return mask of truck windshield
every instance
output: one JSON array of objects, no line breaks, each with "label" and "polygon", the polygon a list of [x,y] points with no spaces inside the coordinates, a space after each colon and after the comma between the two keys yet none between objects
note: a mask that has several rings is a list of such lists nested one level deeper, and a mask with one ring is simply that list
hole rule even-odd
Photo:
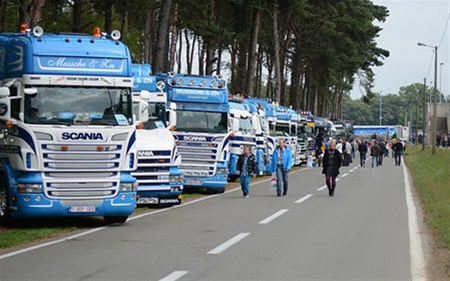
[{"label": "truck windshield", "polygon": [[227,133],[227,112],[210,112],[198,111],[180,110],[176,110],[176,131],[193,132],[218,133]]},{"label": "truck windshield", "polygon": [[[144,129],[150,130],[158,128],[165,128],[166,126],[166,115],[165,104],[163,103],[150,103],[149,101],[148,106],[148,111],[149,117],[148,122],[144,123]],[[133,102],[133,111],[136,112],[139,110],[139,102],[135,102],[134,104]]]},{"label": "truck windshield", "polygon": [[25,95],[25,122],[32,124],[51,124],[74,125],[128,125],[132,124],[132,109],[130,89],[122,88],[73,87],[56,87],[47,86],[43,87],[37,87],[37,93],[32,95]]},{"label": "truck windshield", "polygon": [[250,120],[250,118],[243,118],[239,119],[239,131],[246,133],[253,134],[254,134],[254,130],[252,124]]},{"label": "truck windshield", "polygon": [[290,128],[289,124],[280,123],[276,123],[275,128],[275,135],[278,136],[285,136],[290,135]]},{"label": "truck windshield", "polygon": [[297,135],[297,126],[293,124],[291,124],[290,135],[291,136],[292,136],[296,137]]}]

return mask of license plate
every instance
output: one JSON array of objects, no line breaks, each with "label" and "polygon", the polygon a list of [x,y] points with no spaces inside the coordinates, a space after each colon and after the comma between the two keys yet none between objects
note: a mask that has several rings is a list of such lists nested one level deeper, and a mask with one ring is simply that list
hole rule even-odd
[{"label": "license plate", "polygon": [[95,206],[71,206],[69,210],[69,212],[76,213],[82,213],[95,212]]},{"label": "license plate", "polygon": [[201,180],[197,180],[187,179],[186,181],[185,179],[185,184],[188,185],[201,185],[202,183],[202,181]]},{"label": "license plate", "polygon": [[177,205],[181,203],[180,199],[176,198],[164,199],[166,198],[160,198],[159,201],[160,204],[170,204]]}]

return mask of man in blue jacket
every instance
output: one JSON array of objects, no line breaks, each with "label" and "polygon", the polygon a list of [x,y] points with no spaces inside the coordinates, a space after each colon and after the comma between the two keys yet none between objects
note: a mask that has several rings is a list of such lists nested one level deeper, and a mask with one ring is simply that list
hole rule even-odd
[{"label": "man in blue jacket", "polygon": [[[281,195],[286,196],[288,189],[288,174],[291,169],[293,165],[293,158],[292,153],[289,147],[287,147],[284,139],[280,139],[279,144],[272,156],[272,175],[276,175],[277,187],[277,196],[280,197]],[[283,185],[283,193],[282,190],[282,183]]]}]

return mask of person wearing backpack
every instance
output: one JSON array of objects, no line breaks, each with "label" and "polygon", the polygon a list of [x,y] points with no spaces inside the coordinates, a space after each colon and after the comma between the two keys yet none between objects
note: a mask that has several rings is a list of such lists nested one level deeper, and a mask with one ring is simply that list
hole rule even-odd
[{"label": "person wearing backpack", "polygon": [[254,155],[251,152],[251,150],[249,146],[244,146],[244,152],[243,154],[239,156],[237,164],[237,169],[240,173],[240,182],[242,191],[244,198],[249,198],[249,188],[251,180],[251,178],[255,176],[256,174],[256,163]]}]

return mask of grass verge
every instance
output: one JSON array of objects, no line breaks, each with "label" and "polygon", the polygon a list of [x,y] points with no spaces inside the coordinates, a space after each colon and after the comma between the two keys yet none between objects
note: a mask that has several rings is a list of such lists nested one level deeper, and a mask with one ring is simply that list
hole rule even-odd
[{"label": "grass verge", "polygon": [[409,169],[416,188],[422,200],[426,214],[431,225],[439,234],[448,249],[450,249],[450,150],[438,148],[434,156],[431,152],[431,148],[427,148],[424,152],[419,146],[410,146],[405,157],[405,161]]}]

